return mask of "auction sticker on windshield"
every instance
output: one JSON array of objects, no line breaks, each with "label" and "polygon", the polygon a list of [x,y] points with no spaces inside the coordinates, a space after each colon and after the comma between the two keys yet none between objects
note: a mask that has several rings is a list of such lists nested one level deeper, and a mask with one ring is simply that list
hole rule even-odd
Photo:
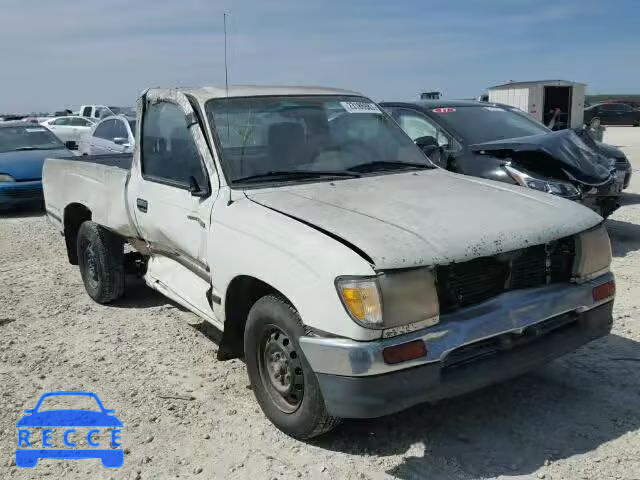
[{"label": "auction sticker on windshield", "polygon": [[366,113],[381,114],[380,110],[375,104],[367,102],[346,102],[339,102],[345,110],[349,113]]},{"label": "auction sticker on windshield", "polygon": [[456,109],[451,107],[439,107],[432,110],[435,113],[451,113],[456,112]]}]

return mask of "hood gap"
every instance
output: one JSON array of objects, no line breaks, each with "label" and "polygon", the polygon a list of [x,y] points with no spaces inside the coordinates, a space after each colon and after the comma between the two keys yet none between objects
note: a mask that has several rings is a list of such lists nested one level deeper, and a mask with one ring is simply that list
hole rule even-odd
[{"label": "hood gap", "polygon": [[341,237],[331,232],[309,222],[290,214],[281,211],[272,207],[263,204],[250,197],[247,197],[253,202],[275,212],[297,221],[315,230],[320,232],[344,245],[353,251],[366,261],[373,267],[375,264],[372,258],[364,251],[352,243]]}]

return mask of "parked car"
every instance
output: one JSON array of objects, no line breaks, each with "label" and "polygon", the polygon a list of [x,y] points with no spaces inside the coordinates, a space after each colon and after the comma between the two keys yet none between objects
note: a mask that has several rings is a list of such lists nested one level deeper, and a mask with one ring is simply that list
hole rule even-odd
[{"label": "parked car", "polygon": [[0,209],[4,210],[10,208],[24,204],[37,204],[43,202],[42,183],[42,167],[46,156],[67,156],[72,154],[46,127],[20,121],[0,122]]},{"label": "parked car", "polygon": [[626,103],[616,102],[601,103],[590,106],[584,110],[584,123],[589,124],[596,118],[601,125],[631,125],[635,127],[640,126],[640,110]]},{"label": "parked car", "polygon": [[135,118],[120,116],[111,116],[103,119],[96,123],[89,132],[81,138],[78,146],[78,150],[81,155],[99,155],[131,152],[135,145]]},{"label": "parked car", "polygon": [[95,122],[91,119],[78,116],[62,116],[49,119],[41,123],[51,131],[69,148],[74,149],[78,148],[78,145],[81,138],[90,132]]},{"label": "parked car", "polygon": [[408,135],[439,165],[451,171],[539,190],[582,203],[606,217],[618,208],[620,193],[630,181],[631,167],[623,152],[614,147],[595,143],[588,135],[569,130],[553,132],[528,114],[511,106],[471,101],[386,102],[381,104],[394,118]]},{"label": "parked car", "polygon": [[135,116],[135,109],[128,107],[123,107],[99,105],[82,105],[79,110],[79,115],[85,117],[96,119],[101,119],[108,116],[118,115]]},{"label": "parked car", "polygon": [[[609,240],[600,216],[576,203],[538,191],[448,172],[434,167],[400,127],[372,101],[355,92],[311,87],[211,87],[187,89],[151,89],[144,92],[136,153],[77,161],[49,158],[43,167],[47,215],[65,237],[69,262],[78,265],[88,295],[101,304],[117,300],[126,288],[124,272],[134,265],[151,286],[222,330],[218,358],[244,357],[252,389],[265,415],[281,430],[296,438],[309,438],[330,430],[343,418],[368,418],[393,413],[422,402],[457,395],[520,374],[608,333],[612,325],[612,306],[615,290]],[[124,254],[125,243],[138,252]]]}]

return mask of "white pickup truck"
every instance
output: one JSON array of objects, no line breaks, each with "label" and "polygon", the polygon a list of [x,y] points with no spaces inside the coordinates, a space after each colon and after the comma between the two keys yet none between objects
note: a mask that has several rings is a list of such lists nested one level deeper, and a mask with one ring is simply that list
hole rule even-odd
[{"label": "white pickup truck", "polygon": [[615,284],[610,270],[611,248],[601,217],[581,205],[539,192],[456,174],[434,167],[397,124],[372,101],[355,92],[320,88],[257,87],[150,89],[139,99],[135,154],[46,160],[43,179],[47,213],[65,237],[69,261],[78,265],[88,294],[99,303],[113,302],[126,292],[125,271],[136,265],[148,285],[210,322],[222,332],[218,358],[244,357],[255,396],[267,417],[281,430],[296,438],[309,438],[332,429],[342,418],[370,418],[456,395],[520,374],[610,332]]}]

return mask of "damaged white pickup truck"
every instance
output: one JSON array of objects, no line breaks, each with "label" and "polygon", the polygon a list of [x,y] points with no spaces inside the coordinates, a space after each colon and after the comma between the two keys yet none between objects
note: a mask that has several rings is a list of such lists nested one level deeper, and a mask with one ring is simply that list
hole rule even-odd
[{"label": "damaged white pickup truck", "polygon": [[125,272],[136,267],[149,285],[213,324],[222,332],[219,358],[244,357],[253,390],[266,416],[281,430],[297,438],[309,438],[332,429],[341,418],[366,418],[389,414],[422,402],[441,400],[520,374],[610,332],[615,284],[610,270],[611,247],[601,217],[581,205],[536,191],[452,173],[434,167],[396,123],[368,99],[354,92],[319,88],[233,87],[185,89],[151,89],[139,99],[136,152],[131,156],[80,157],[47,160],[44,167],[44,191],[48,216],[64,234],[70,263],[78,264],[88,294],[97,302],[110,303],[125,293]]}]

